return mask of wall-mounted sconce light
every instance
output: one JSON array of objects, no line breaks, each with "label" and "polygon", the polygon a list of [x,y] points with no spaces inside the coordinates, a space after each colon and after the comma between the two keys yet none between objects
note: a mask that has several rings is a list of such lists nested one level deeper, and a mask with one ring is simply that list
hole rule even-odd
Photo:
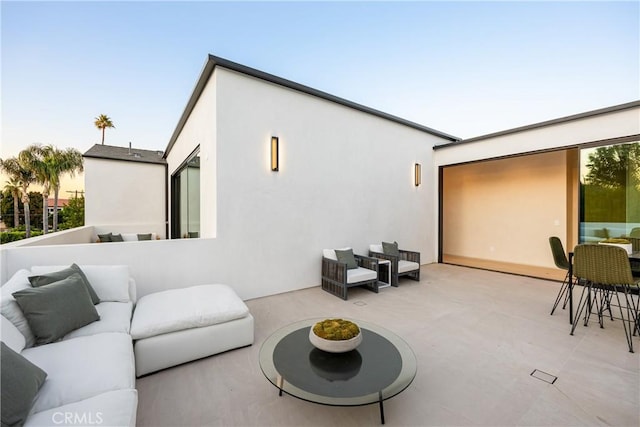
[{"label": "wall-mounted sconce light", "polygon": [[279,138],[272,135],[271,140],[271,170],[274,171],[279,171]]},{"label": "wall-mounted sconce light", "polygon": [[416,187],[421,185],[421,165],[417,163],[415,163],[414,168],[414,182]]}]

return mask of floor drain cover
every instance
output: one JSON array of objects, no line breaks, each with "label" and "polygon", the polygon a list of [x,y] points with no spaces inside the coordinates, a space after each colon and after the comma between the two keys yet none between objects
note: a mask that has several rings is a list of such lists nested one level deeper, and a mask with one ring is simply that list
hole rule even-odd
[{"label": "floor drain cover", "polygon": [[534,370],[530,375],[535,378],[541,380],[550,384],[554,384],[554,383],[557,379],[557,377],[537,369],[534,369]]},{"label": "floor drain cover", "polygon": [[368,305],[363,301],[356,301],[353,303],[354,305],[363,306]]}]

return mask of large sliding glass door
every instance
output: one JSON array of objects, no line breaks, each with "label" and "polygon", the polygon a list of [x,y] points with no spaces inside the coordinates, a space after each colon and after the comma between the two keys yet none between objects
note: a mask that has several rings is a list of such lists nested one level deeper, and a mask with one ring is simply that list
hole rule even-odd
[{"label": "large sliding glass door", "polygon": [[632,235],[640,237],[640,141],[590,148],[581,150],[580,161],[580,242],[596,242],[608,238],[614,238]]},{"label": "large sliding glass door", "polygon": [[171,210],[172,218],[172,238],[196,238],[200,236],[200,161],[199,152],[196,152],[189,157],[185,163],[176,173],[172,175],[172,206]]}]

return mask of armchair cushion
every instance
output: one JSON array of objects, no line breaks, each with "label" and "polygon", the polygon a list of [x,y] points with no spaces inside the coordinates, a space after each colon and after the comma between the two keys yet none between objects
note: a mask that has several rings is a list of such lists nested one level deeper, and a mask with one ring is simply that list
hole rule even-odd
[{"label": "armchair cushion", "polygon": [[383,252],[384,254],[398,257],[399,255],[398,243],[394,241],[393,243],[386,242],[382,242]]},{"label": "armchair cushion", "polygon": [[338,250],[338,248],[335,252],[338,262],[347,264],[347,269],[354,269],[358,268],[358,264],[356,260],[352,249]]},{"label": "armchair cushion", "polygon": [[376,271],[371,270],[360,267],[353,269],[347,269],[347,283],[350,284],[356,283],[364,281],[373,280],[377,278],[377,274]]},{"label": "armchair cushion", "polygon": [[329,259],[336,261],[337,261],[337,257],[334,249],[323,249],[323,257]]},{"label": "armchair cushion", "polygon": [[420,267],[418,263],[404,260],[399,260],[398,263],[398,273],[404,273],[406,272],[418,270]]},{"label": "armchair cushion", "polygon": [[383,248],[384,247],[380,244],[372,244],[368,247],[371,252],[380,253],[384,253]]},{"label": "armchair cushion", "polygon": [[343,248],[337,249],[323,249],[323,257],[329,259],[336,261],[338,261],[338,259],[336,255],[336,251],[338,250],[343,251],[350,250],[353,248],[347,247]]}]

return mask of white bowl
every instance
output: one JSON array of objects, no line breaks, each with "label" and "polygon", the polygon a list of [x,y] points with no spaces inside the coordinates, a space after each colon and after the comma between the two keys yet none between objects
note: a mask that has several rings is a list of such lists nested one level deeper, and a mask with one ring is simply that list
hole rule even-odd
[{"label": "white bowl", "polygon": [[310,328],[309,339],[313,346],[324,351],[334,353],[344,353],[355,349],[362,341],[362,332],[350,339],[346,340],[328,340],[317,336],[313,331],[313,326]]}]

